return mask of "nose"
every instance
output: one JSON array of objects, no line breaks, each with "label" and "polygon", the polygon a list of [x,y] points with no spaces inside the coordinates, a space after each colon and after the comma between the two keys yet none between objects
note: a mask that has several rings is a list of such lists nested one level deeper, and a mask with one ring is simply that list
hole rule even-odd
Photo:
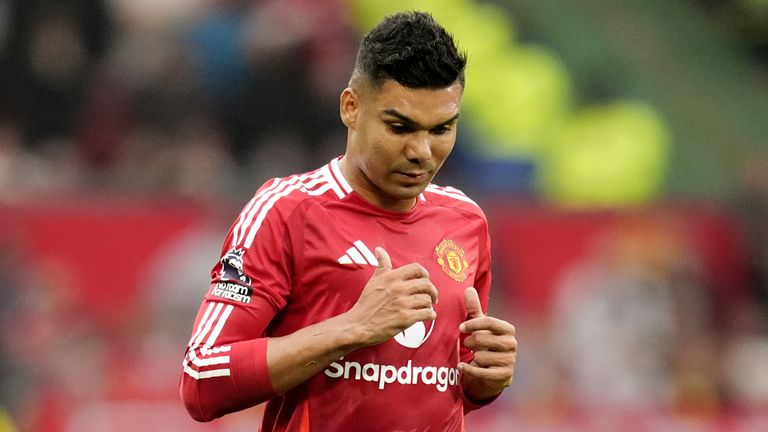
[{"label": "nose", "polygon": [[431,140],[428,131],[419,131],[418,133],[414,134],[405,147],[405,157],[411,162],[420,164],[430,159],[432,155]]}]

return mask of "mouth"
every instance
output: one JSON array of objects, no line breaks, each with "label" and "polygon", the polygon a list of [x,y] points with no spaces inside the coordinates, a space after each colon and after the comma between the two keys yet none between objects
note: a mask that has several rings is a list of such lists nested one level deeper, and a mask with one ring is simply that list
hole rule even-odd
[{"label": "mouth", "polygon": [[401,182],[411,184],[418,184],[427,181],[429,177],[429,173],[426,171],[395,171],[396,176],[398,177]]}]

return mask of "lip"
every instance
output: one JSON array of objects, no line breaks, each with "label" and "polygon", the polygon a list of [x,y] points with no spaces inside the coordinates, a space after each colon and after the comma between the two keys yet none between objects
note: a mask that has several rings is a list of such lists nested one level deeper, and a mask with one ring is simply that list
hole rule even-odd
[{"label": "lip", "polygon": [[424,171],[395,171],[395,174],[399,177],[402,182],[407,183],[412,183],[414,184],[419,183],[423,183],[428,177],[428,172]]},{"label": "lip", "polygon": [[426,175],[428,173],[425,171],[397,171],[398,173],[406,175],[410,177],[418,177]]}]

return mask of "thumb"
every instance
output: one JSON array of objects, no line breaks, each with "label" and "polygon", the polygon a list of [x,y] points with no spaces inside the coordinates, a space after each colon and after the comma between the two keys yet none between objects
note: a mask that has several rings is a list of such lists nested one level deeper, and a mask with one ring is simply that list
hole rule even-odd
[{"label": "thumb", "polygon": [[468,319],[484,317],[485,315],[482,310],[481,302],[480,302],[478,293],[474,287],[468,287],[465,291],[465,302],[467,313]]},{"label": "thumb", "polygon": [[378,264],[375,270],[375,273],[379,273],[385,271],[392,270],[392,266],[390,257],[386,251],[381,247],[376,247],[374,251],[375,256],[378,262]]}]

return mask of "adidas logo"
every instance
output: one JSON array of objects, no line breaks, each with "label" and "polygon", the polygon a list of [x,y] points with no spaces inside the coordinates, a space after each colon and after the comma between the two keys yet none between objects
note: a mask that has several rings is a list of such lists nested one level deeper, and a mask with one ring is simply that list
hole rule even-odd
[{"label": "adidas logo", "polygon": [[378,266],[378,261],[374,255],[366,245],[360,240],[353,242],[353,246],[346,250],[345,254],[338,258],[338,262],[341,264],[360,264],[364,265],[368,264],[374,266]]}]

